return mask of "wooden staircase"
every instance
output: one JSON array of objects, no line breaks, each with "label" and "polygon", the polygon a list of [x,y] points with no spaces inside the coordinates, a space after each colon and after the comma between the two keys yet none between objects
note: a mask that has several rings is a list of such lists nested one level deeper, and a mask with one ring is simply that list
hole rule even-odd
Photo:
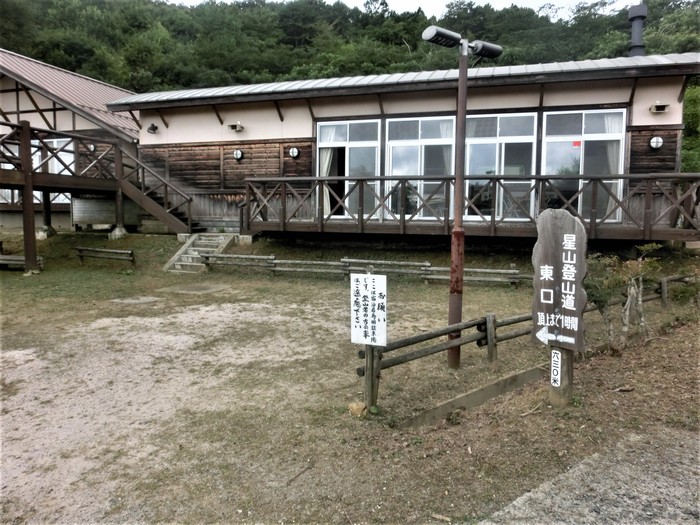
[{"label": "wooden staircase", "polygon": [[200,254],[221,253],[232,243],[236,240],[237,234],[205,233],[198,233],[190,236],[184,246],[168,261],[163,270],[175,273],[197,273],[204,272],[206,268],[202,261]]},{"label": "wooden staircase", "polygon": [[[202,232],[207,230],[191,220],[191,206],[192,198],[183,191],[140,160],[119,147],[115,160],[115,172],[118,176],[119,187],[126,196],[151,215],[165,224],[175,233],[193,233]],[[123,162],[125,156],[128,164]]]}]

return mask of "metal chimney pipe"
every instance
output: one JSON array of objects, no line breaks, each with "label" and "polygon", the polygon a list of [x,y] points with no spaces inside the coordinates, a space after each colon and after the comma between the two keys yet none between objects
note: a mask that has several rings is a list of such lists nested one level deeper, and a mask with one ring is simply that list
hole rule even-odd
[{"label": "metal chimney pipe", "polygon": [[643,45],[642,40],[644,24],[644,20],[646,19],[648,10],[646,4],[642,4],[630,7],[628,14],[628,19],[631,24],[631,42],[629,52],[629,57],[641,56],[645,55],[644,45]]}]

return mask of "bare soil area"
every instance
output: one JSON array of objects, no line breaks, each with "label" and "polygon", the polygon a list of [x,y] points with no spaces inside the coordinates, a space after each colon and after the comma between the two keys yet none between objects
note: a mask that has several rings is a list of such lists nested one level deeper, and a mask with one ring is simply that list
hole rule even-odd
[{"label": "bare soil area", "polygon": [[[24,278],[21,272],[1,272],[2,293],[0,522],[5,523],[363,523],[528,522],[528,514],[504,509],[518,497],[599,457],[616,456],[635,478],[645,474],[644,464],[655,454],[633,452],[639,443],[671,449],[688,458],[698,458],[698,406],[700,331],[697,308],[690,303],[662,309],[658,301],[646,303],[651,335],[634,334],[632,346],[614,355],[599,348],[606,332],[597,313],[586,314],[590,352],[576,364],[574,403],[564,410],[549,407],[547,380],[537,381],[473,410],[454,413],[435,426],[399,430],[396,424],[449,398],[547,360],[548,350],[522,338],[499,344],[499,367],[493,371],[481,347],[464,348],[461,370],[448,370],[443,354],[384,371],[379,391],[379,415],[351,416],[347,404],[362,400],[362,381],[355,373],[358,347],[349,342],[349,284],[338,278],[272,277],[262,273],[221,270],[198,276],[164,274],[158,270],[177,246],[169,239],[132,236],[112,246],[136,248],[137,266],[133,270],[123,263],[92,261],[82,266],[66,247],[77,239],[48,240],[41,248],[47,269],[39,275]],[[443,326],[447,317],[447,287],[398,276],[389,280],[389,339]],[[683,461],[676,470],[683,497],[671,514],[657,505],[648,514],[624,515],[611,502],[573,508],[575,522],[594,522],[608,515],[621,521],[698,523],[698,462]],[[464,319],[475,318],[491,311],[504,318],[530,311],[531,287],[475,284],[465,287]],[[603,480],[614,474],[593,468]],[[582,471],[578,479],[593,479]]]}]

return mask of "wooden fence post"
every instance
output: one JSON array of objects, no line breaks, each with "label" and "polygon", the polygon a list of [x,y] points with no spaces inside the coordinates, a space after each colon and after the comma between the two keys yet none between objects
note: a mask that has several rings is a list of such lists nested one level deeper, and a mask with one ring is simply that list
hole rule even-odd
[{"label": "wooden fence post", "polygon": [[377,404],[378,392],[381,370],[382,348],[369,345],[365,345],[365,367],[364,400],[366,406],[368,410]]},{"label": "wooden fence post", "polygon": [[660,283],[661,300],[663,308],[667,308],[668,304],[668,279],[666,278],[661,278]]},{"label": "wooden fence post", "polygon": [[496,317],[494,313],[489,313],[485,315],[486,321],[486,329],[488,349],[487,352],[488,361],[493,365],[491,367],[493,371],[497,366],[497,349],[496,326]]}]

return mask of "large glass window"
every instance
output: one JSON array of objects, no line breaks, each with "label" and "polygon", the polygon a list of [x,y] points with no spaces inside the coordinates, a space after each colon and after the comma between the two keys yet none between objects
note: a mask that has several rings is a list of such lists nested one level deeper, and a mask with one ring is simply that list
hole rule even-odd
[{"label": "large glass window", "polygon": [[[568,207],[586,219],[595,214],[594,219],[619,220],[619,210],[612,212],[615,208],[614,196],[619,197],[622,191],[621,180],[613,176],[621,173],[623,169],[623,147],[625,114],[624,110],[596,110],[598,111],[547,113],[544,117],[544,142],[543,146],[544,162],[544,174],[558,176],[545,191],[543,197],[545,207]],[[596,190],[596,203],[593,202],[593,190],[584,177],[586,175],[604,176]]]},{"label": "large glass window", "polygon": [[[445,216],[446,200],[446,192],[450,191],[445,178],[453,174],[453,154],[454,118],[435,117],[419,119],[396,119],[387,121],[387,175],[404,177],[411,179],[405,184],[398,184],[395,180],[389,182],[386,191],[391,193],[390,205],[393,212],[398,212],[402,207],[406,214],[422,218],[441,218]],[[431,176],[437,177],[431,180]]]},{"label": "large glass window", "polygon": [[[534,172],[535,114],[519,114],[517,115],[481,115],[467,118],[466,171],[466,183],[467,205],[465,209],[467,219],[487,219],[495,214],[496,218],[513,220],[526,219],[532,214],[534,202],[531,177]],[[492,177],[496,175],[508,176],[496,183]],[[480,178],[486,176],[491,178]]]},{"label": "large glass window", "polygon": [[[377,181],[364,185],[356,179],[372,178],[378,176],[379,134],[379,121],[371,121],[359,121],[324,123],[318,123],[318,177],[332,178],[324,187],[321,196],[324,216],[350,217],[358,214],[361,208],[364,217],[374,215],[380,189]],[[360,195],[362,195],[362,208],[360,205]]]}]

